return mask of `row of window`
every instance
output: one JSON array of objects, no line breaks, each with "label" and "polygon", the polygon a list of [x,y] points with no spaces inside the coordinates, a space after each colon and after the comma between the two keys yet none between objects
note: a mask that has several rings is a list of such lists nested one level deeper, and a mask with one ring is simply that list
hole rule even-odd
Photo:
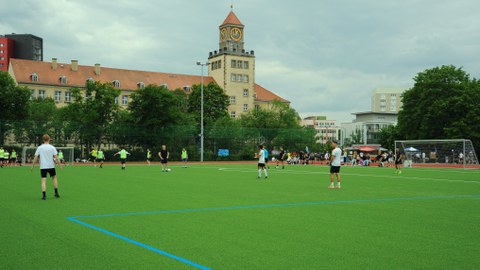
[{"label": "row of window", "polygon": [[[55,91],[54,96],[54,101],[58,103],[62,101],[62,91]],[[71,92],[67,91],[65,92],[64,93],[64,102],[66,103],[70,103],[71,101]],[[46,91],[44,90],[38,90],[38,98],[46,98]],[[122,95],[122,105],[128,105],[128,95]],[[31,99],[35,99],[35,90],[31,90]],[[115,97],[115,104],[118,104],[118,97]],[[90,97],[86,95],[86,99]]]},{"label": "row of window", "polygon": [[[394,104],[393,103],[390,107],[390,111],[395,112],[396,110],[396,105]],[[385,105],[381,105],[380,107],[380,111],[382,112],[386,112],[386,107]]]},{"label": "row of window", "polygon": [[231,81],[234,82],[241,82],[248,83],[249,81],[249,75],[235,74],[232,73],[231,76]]},{"label": "row of window", "polygon": [[212,70],[220,69],[222,66],[222,62],[223,61],[220,60],[212,62],[211,67]]},{"label": "row of window", "polygon": [[[236,113],[237,112],[234,111],[230,112],[230,114],[231,118],[235,118],[236,117]],[[248,111],[248,104],[244,104],[243,106],[243,110],[244,112]],[[259,105],[255,105],[255,110],[258,110],[260,108]]]},{"label": "row of window", "polygon": [[250,68],[249,67],[249,61],[235,60],[232,59],[231,62],[231,68],[246,69]]},{"label": "row of window", "polygon": [[[39,80],[39,76],[37,73],[33,73],[31,76],[31,80],[34,82],[38,82]],[[67,77],[65,76],[60,76],[59,79],[60,83],[63,84],[67,84],[68,82]],[[111,82],[113,84],[115,88],[120,88],[121,86],[121,84],[119,80],[115,80]],[[144,89],[145,87],[145,86],[144,82],[138,82],[137,85],[139,89]],[[93,78],[89,78],[85,81],[94,82],[94,80]],[[164,86],[168,88],[168,86],[167,84],[163,84],[160,86]],[[0,60],[3,60],[3,57],[1,57]],[[184,89],[185,91],[185,86]]]}]

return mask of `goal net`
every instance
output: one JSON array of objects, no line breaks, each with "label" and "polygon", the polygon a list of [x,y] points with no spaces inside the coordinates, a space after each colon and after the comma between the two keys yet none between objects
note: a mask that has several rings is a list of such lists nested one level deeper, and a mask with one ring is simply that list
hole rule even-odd
[{"label": "goal net", "polygon": [[454,168],[474,168],[479,169],[480,167],[474,147],[471,140],[461,139],[450,139],[448,140],[403,140],[395,141],[395,149],[398,149],[405,154],[405,164],[407,168],[413,165],[420,167],[425,166],[449,167]]},{"label": "goal net", "polygon": [[[69,165],[73,165],[74,163],[74,147],[54,147],[56,148],[58,153],[59,153],[59,159],[61,155],[60,150],[63,155],[63,163]],[[22,154],[21,158],[22,162],[23,165],[28,164],[33,162],[34,157],[37,147],[24,147],[22,150]]]}]

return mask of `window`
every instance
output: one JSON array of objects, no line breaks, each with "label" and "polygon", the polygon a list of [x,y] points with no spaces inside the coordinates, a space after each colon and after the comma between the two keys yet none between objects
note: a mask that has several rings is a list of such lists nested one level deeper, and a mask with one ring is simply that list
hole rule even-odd
[{"label": "window", "polygon": [[237,67],[240,69],[244,68],[243,67],[243,61],[237,61]]},{"label": "window", "polygon": [[236,104],[236,97],[234,96],[230,96],[230,104]]},{"label": "window", "polygon": [[65,76],[60,76],[60,78],[59,79],[61,84],[67,84],[67,77]]},{"label": "window", "polygon": [[66,93],[65,91],[65,102],[68,103],[71,101],[71,94],[68,90]]},{"label": "window", "polygon": [[39,98],[43,98],[41,99],[45,98],[45,90],[38,90],[39,94]]},{"label": "window", "polygon": [[0,57],[0,60],[4,60],[4,57]]},{"label": "window", "polygon": [[234,82],[236,81],[236,74],[231,74],[231,81]]},{"label": "window", "polygon": [[249,62],[248,61],[244,61],[243,67],[245,68],[243,69],[248,69],[249,67]]},{"label": "window", "polygon": [[115,80],[112,82],[115,88],[120,88],[121,85],[119,80]]},{"label": "window", "polygon": [[231,68],[236,68],[237,65],[237,61],[235,60],[231,60]]},{"label": "window", "polygon": [[119,102],[118,97],[117,95],[114,99],[115,106],[116,105],[118,105],[118,100]]},{"label": "window", "polygon": [[0,50],[0,54],[3,54],[5,52],[2,50]]},{"label": "window", "polygon": [[33,73],[31,76],[31,80],[34,82],[37,82],[38,80],[38,74],[37,73]]},{"label": "window", "polygon": [[255,110],[259,110],[260,108],[260,106],[258,105],[256,105],[254,106]]},{"label": "window", "polygon": [[248,89],[244,89],[243,92],[243,97],[248,97],[249,95],[249,90]]},{"label": "window", "polygon": [[236,116],[236,112],[234,111],[233,110],[230,114],[231,118],[235,118]]},{"label": "window", "polygon": [[186,92],[190,92],[191,91],[191,87],[187,85],[183,87],[183,90]]},{"label": "window", "polygon": [[3,67],[5,65],[2,63],[0,63],[0,67]]},{"label": "window", "polygon": [[218,63],[217,67],[220,68],[222,68],[222,63],[220,59],[218,62]]},{"label": "window", "polygon": [[94,79],[90,77],[86,80],[86,81],[90,83],[93,83],[94,81]]},{"label": "window", "polygon": [[35,90],[31,90],[31,93],[30,100],[33,100],[35,97]]},{"label": "window", "polygon": [[244,82],[247,83],[249,82],[249,76],[248,75],[244,75]]},{"label": "window", "polygon": [[168,88],[168,84],[164,83],[159,86],[166,88],[167,90]]},{"label": "window", "polygon": [[137,85],[139,89],[144,89],[145,87],[145,86],[144,82],[138,82]]},{"label": "window", "polygon": [[216,61],[212,63],[211,68],[213,70],[217,69],[217,61]]},{"label": "window", "polygon": [[385,112],[386,111],[386,107],[384,106],[380,106],[380,111]]},{"label": "window", "polygon": [[243,76],[239,74],[238,76],[237,74],[237,80],[238,82],[242,82],[243,78]]},{"label": "window", "polygon": [[247,111],[248,109],[248,104],[243,104],[243,111]]},{"label": "window", "polygon": [[61,91],[55,91],[55,94],[54,99],[56,103],[57,101],[57,103],[61,101]]},{"label": "window", "polygon": [[122,105],[128,105],[128,96],[127,95],[123,95],[122,98]]},{"label": "window", "polygon": [[380,99],[382,100],[386,100],[386,95],[384,94],[382,94]]},{"label": "window", "polygon": [[395,105],[391,105],[390,107],[390,111],[396,111],[396,106]]},{"label": "window", "polygon": [[4,44],[2,43],[0,43],[0,47],[4,47]]}]

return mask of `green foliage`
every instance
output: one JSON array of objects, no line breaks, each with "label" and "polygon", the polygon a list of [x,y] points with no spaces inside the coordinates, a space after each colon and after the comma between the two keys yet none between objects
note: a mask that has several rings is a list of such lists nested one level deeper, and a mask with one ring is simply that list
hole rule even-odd
[{"label": "green foliage", "polygon": [[379,136],[379,142],[382,146],[383,147],[389,149],[394,149],[395,145],[395,140],[399,140],[402,139],[398,132],[398,128],[395,126],[391,125],[381,130]]},{"label": "green foliage", "polygon": [[49,98],[37,98],[28,102],[28,113],[27,120],[15,123],[15,131],[14,133],[17,140],[23,141],[29,144],[33,144],[38,145],[42,143],[42,139],[43,134],[49,134],[54,135],[56,130],[56,121],[58,114],[58,110],[53,99]]},{"label": "green foliage", "polygon": [[17,86],[15,82],[11,76],[6,72],[0,71],[0,145],[4,143],[5,136],[8,132],[12,130],[13,126],[13,122],[25,119],[28,115],[28,102],[30,98],[30,90],[24,87]]},{"label": "green foliage", "polygon": [[468,74],[460,68],[452,66],[440,66],[420,72],[414,79],[415,83],[413,87],[405,92],[403,96],[403,108],[398,117],[398,134],[406,139],[457,139],[462,138],[471,139],[477,149],[480,145],[480,132],[477,125],[480,121],[480,85],[478,80],[470,78]]},{"label": "green foliage", "polygon": [[[204,85],[204,126],[213,126],[218,119],[223,118],[228,116],[229,97],[225,93],[222,88],[215,83],[212,82],[207,85]],[[201,85],[193,85],[191,94],[188,97],[188,110],[192,115],[194,119],[195,123],[200,123],[201,115]]]}]

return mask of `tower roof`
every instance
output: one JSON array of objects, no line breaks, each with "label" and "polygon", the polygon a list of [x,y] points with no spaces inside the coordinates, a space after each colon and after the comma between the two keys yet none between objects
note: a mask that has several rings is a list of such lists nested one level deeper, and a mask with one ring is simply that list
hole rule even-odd
[{"label": "tower roof", "polygon": [[222,24],[223,25],[230,24],[244,26],[240,21],[233,11],[231,11],[228,15],[227,17]]}]

